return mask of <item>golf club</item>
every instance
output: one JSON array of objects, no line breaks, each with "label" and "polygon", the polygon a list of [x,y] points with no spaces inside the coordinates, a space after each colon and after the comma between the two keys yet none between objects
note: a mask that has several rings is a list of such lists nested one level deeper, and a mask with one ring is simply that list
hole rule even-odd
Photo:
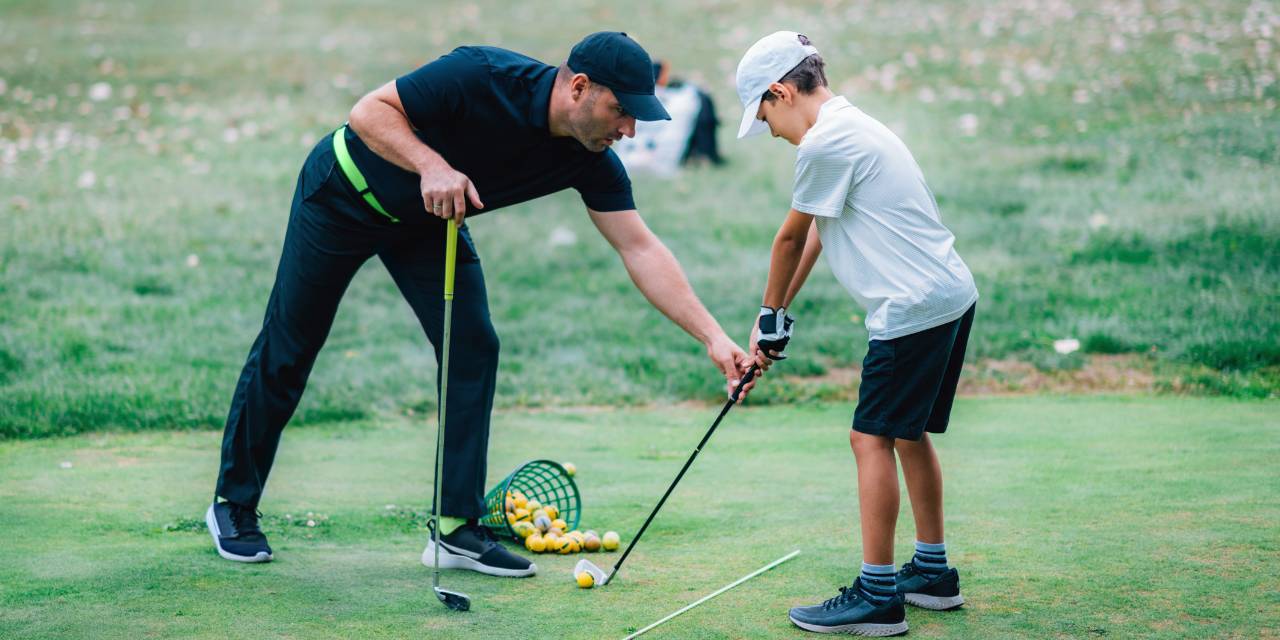
[{"label": "golf club", "polygon": [[432,528],[434,557],[432,581],[434,591],[438,599],[448,608],[459,611],[468,611],[470,607],[470,597],[462,593],[441,588],[439,564],[440,533],[439,512],[442,495],[441,482],[448,382],[452,308],[455,283],[458,225],[450,219],[446,222],[447,230],[444,289],[444,320],[442,357],[440,375],[440,395],[434,478],[434,498],[432,510]]},{"label": "golf club", "polygon": [[631,640],[682,614],[771,569],[791,559],[800,554],[800,550],[798,549],[725,586],[708,595],[629,635],[622,640]]},{"label": "golf club", "polygon": [[593,586],[605,585],[615,576],[625,560],[670,495],[730,409],[737,403],[742,390],[758,373],[758,365],[752,365],[735,389],[715,420],[700,442],[695,448],[681,470],[652,511],[640,529],[628,545],[621,557],[607,576],[598,566],[586,559],[579,561],[574,570],[575,575],[585,571],[593,576]]}]

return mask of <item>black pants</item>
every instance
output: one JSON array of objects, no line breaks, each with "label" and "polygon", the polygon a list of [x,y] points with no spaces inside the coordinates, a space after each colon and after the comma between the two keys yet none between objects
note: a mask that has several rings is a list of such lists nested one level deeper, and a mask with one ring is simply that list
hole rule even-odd
[{"label": "black pants", "polygon": [[[328,335],[341,298],[357,270],[373,255],[381,260],[417,316],[439,360],[443,327],[443,282],[445,222],[428,218],[394,223],[362,202],[335,162],[330,136],[323,138],[312,151],[299,175],[280,261],[261,330],[250,351],[234,393],[224,435],[216,495],[255,508],[261,498],[283,430],[298,405],[313,364]],[[498,339],[491,323],[481,264],[465,226],[460,234],[453,314],[447,425],[442,486],[441,514],[469,518],[483,516],[487,449],[499,348]],[[434,450],[405,452],[433,465]]]}]

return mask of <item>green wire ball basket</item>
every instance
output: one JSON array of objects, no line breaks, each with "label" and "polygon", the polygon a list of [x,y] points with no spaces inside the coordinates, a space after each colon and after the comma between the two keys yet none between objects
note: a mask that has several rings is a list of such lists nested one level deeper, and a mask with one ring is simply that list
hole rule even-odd
[{"label": "green wire ball basket", "polygon": [[536,500],[543,505],[552,504],[559,510],[559,518],[565,520],[569,531],[575,530],[579,524],[581,512],[581,501],[577,485],[562,465],[553,461],[541,459],[524,462],[488,492],[485,498],[487,513],[479,522],[501,537],[506,537],[520,543],[523,539],[516,533],[506,516],[505,499],[508,493],[518,490],[531,500]]}]

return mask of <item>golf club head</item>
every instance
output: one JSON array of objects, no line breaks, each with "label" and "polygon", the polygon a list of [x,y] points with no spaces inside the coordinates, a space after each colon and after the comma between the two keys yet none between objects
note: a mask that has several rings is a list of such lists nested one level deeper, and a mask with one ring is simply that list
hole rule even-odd
[{"label": "golf club head", "polygon": [[468,596],[459,592],[451,591],[441,588],[435,586],[434,590],[438,599],[447,607],[453,610],[460,611],[468,611],[470,607],[470,600]]},{"label": "golf club head", "polygon": [[603,570],[587,559],[582,559],[575,566],[573,573],[575,577],[582,572],[586,572],[593,576],[593,588],[596,586],[602,586],[608,582],[608,575]]}]

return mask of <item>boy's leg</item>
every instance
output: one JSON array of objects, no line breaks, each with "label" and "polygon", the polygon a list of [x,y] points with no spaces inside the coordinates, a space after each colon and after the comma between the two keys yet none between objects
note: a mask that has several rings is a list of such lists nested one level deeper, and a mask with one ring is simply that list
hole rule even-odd
[{"label": "boy's leg", "polygon": [[900,501],[893,438],[851,431],[850,442],[857,462],[859,499],[863,549],[863,560],[859,579],[860,595],[877,606],[887,604],[894,599],[897,593],[893,560],[893,541]]},{"label": "boy's leg", "polygon": [[[941,468],[929,433],[942,433],[946,431],[975,310],[971,308],[957,321],[939,328],[933,335],[934,351],[945,354],[940,382],[933,397],[925,429],[919,440],[899,439],[896,445],[910,497],[917,532],[914,555],[897,575],[897,586],[907,603],[929,609],[942,610],[958,608],[966,601],[960,593],[958,570],[948,567],[944,535],[943,488]],[[918,346],[928,347],[930,341],[921,341]]]},{"label": "boy's leg", "polygon": [[902,466],[915,522],[917,541],[938,544],[944,542],[943,505],[943,485],[940,464],[927,432],[917,441],[895,439],[895,448]]},{"label": "boy's leg", "polygon": [[789,619],[802,629],[825,633],[842,633],[867,636],[901,635],[908,631],[902,598],[897,594],[892,556],[893,538],[899,502],[897,475],[892,438],[852,431],[850,439],[858,470],[858,486],[864,560],[860,574],[851,587],[840,587],[840,594],[817,605],[791,608]]},{"label": "boy's leg", "polygon": [[893,438],[851,431],[850,442],[857,462],[858,489],[864,562],[877,565],[893,564],[893,541],[900,501]]}]

